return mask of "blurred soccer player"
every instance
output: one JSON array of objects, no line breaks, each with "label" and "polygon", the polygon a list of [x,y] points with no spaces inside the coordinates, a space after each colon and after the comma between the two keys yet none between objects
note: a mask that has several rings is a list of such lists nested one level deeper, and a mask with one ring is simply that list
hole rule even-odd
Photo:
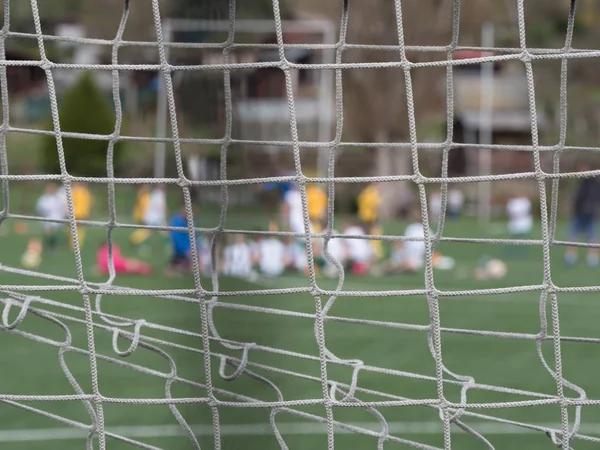
[{"label": "blurred soccer player", "polygon": [[324,190],[319,186],[315,184],[310,184],[307,188],[307,194],[308,212],[311,223],[314,230],[319,232],[322,228],[326,213],[328,204],[328,197]]},{"label": "blurred soccer player", "polygon": [[421,214],[419,209],[415,209],[412,214],[412,221],[407,227],[404,233],[404,237],[416,239],[408,241],[399,241],[395,243],[388,266],[388,270],[395,272],[414,272],[422,268],[425,262],[426,244],[424,240],[425,234],[425,229],[421,220]]},{"label": "blurred soccer player", "polygon": [[[150,275],[152,272],[152,267],[149,265],[139,260],[122,256],[118,244],[112,243],[112,255],[114,268],[116,274],[143,275]],[[105,275],[109,274],[109,250],[108,243],[104,243],[99,247],[96,258],[97,269],[100,274]]]},{"label": "blurred soccer player", "polygon": [[[286,251],[286,247],[280,239],[275,236],[266,236],[259,241],[258,247],[259,251],[258,258],[258,266],[260,274],[270,277],[282,275],[289,263],[289,256]],[[279,231],[275,223],[269,223],[269,231],[274,232]]]},{"label": "blurred soccer player", "polygon": [[[358,215],[363,224],[364,230],[367,234],[374,235],[381,235],[383,231],[379,223],[380,208],[382,203],[382,199],[379,184],[375,183],[371,183],[360,193],[357,199]],[[382,242],[377,239],[372,241],[368,241],[373,250],[374,255],[378,258],[383,257],[383,249]]]},{"label": "blurred soccer player", "polygon": [[[81,183],[74,183],[72,186],[72,196],[74,211],[75,220],[89,220],[93,205],[93,196],[85,184]],[[83,247],[85,240],[85,228],[81,225],[77,225],[77,237],[80,247]],[[73,245],[72,240],[69,245]]]},{"label": "blurred soccer player", "polygon": [[431,222],[438,222],[442,213],[441,208],[441,194],[439,190],[435,190],[429,197],[429,215]]},{"label": "blurred soccer player", "polygon": [[166,224],[167,205],[166,204],[166,194],[164,185],[157,185],[151,191],[150,196],[146,207],[144,213],[143,221],[145,225],[158,227]]},{"label": "blurred soccer player", "polygon": [[347,263],[352,274],[361,276],[368,274],[370,268],[370,264],[373,253],[369,240],[360,237],[367,235],[361,226],[347,222],[343,234],[349,236],[360,236],[356,238],[344,238],[344,244],[347,249],[348,260]]},{"label": "blurred soccer player", "polygon": [[[148,204],[150,200],[150,185],[142,185],[138,191],[136,201],[133,212],[133,219],[136,224],[144,224],[144,218]],[[146,241],[149,238],[150,234],[149,230],[142,228],[137,229],[131,234],[130,241],[133,245],[139,245]]]},{"label": "blurred soccer player", "polygon": [[287,230],[296,233],[305,233],[302,201],[302,197],[298,186],[295,183],[285,194],[283,198],[282,212],[283,216],[283,221],[286,226]]},{"label": "blurred soccer player", "polygon": [[[508,231],[511,237],[515,239],[522,239],[528,236],[531,232],[533,228],[532,205],[528,197],[524,195],[518,195],[508,200],[506,206],[506,210],[509,220],[508,227]],[[527,246],[511,246],[506,249],[512,254],[521,253],[519,250],[523,250],[526,252],[528,248]]]},{"label": "blurred soccer player", "polygon": [[252,267],[252,251],[246,240],[245,236],[240,234],[233,237],[233,242],[225,247],[223,254],[223,266],[222,271],[224,275],[232,277],[243,278],[251,278],[254,274]]},{"label": "blurred soccer player", "polygon": [[191,243],[189,233],[187,230],[188,226],[186,211],[185,207],[181,207],[179,211],[174,214],[170,222],[170,227],[185,228],[186,230],[174,230],[170,232],[172,248],[172,256],[168,270],[168,274],[172,275],[191,270]]},{"label": "blurred soccer player", "polygon": [[[62,220],[65,216],[65,205],[61,196],[55,184],[50,183],[46,186],[43,194],[37,201],[36,209],[39,215],[45,219],[50,220]],[[45,221],[43,224],[44,239],[43,244],[50,252],[54,251],[58,242],[58,231],[63,225],[59,222]]]},{"label": "blurred soccer player", "polygon": [[448,192],[447,204],[448,216],[451,219],[458,219],[462,214],[464,203],[464,195],[462,191],[456,188],[451,188]]},{"label": "blurred soccer player", "polygon": [[[596,223],[598,208],[598,203],[600,200],[600,182],[595,178],[589,177],[581,180],[577,189],[574,200],[572,204],[572,217],[569,232],[569,240],[576,241],[582,236],[590,243],[596,243]],[[576,247],[567,247],[565,254],[565,262],[570,265],[577,263],[578,256]],[[592,248],[587,249],[587,264],[593,267],[597,266],[599,261],[598,253],[598,249]],[[590,170],[590,166],[586,162],[579,164],[578,171],[582,172]]]},{"label": "blurred soccer player", "polygon": [[[338,262],[342,267],[346,268],[349,255],[349,249],[345,244],[343,239],[337,238],[332,238],[327,242],[326,251],[333,260]],[[324,252],[323,252],[326,263],[324,273],[328,276],[332,277],[337,276],[339,272],[337,265],[328,259]],[[331,234],[339,234],[334,228]],[[325,251],[324,241],[323,243],[323,247]]]},{"label": "blurred soccer player", "polygon": [[[302,197],[297,183],[294,183],[286,193],[283,199],[282,209],[284,228],[288,231],[305,234]],[[297,269],[306,273],[308,269],[308,263],[305,239],[304,237],[295,237],[293,241],[293,250],[295,258]]]}]

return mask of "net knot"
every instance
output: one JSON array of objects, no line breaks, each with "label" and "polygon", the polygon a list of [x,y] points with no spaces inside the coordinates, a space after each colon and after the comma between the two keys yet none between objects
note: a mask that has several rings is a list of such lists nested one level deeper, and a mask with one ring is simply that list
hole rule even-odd
[{"label": "net knot", "polygon": [[329,382],[330,386],[330,390],[329,394],[332,401],[347,402],[355,399],[355,395],[357,388],[358,376],[360,369],[364,367],[364,363],[358,359],[353,361],[346,361],[353,367],[353,371],[349,388],[348,390],[340,400],[336,400],[336,393],[338,390],[343,392],[338,386],[338,382],[334,381]]},{"label": "net knot", "polygon": [[[238,377],[246,368],[248,361],[248,356],[250,349],[257,345],[254,343],[245,343],[242,348],[242,357],[239,362],[232,360],[229,356],[225,355],[220,355],[219,375],[223,380],[228,381],[232,381]],[[232,374],[227,375],[225,372],[225,368],[227,364],[229,364],[237,368],[235,370]]]},{"label": "net knot", "polygon": [[142,326],[146,324],[146,320],[143,319],[136,321],[132,338],[128,336],[123,336],[131,340],[131,344],[128,349],[124,351],[120,351],[118,347],[118,340],[121,330],[117,328],[114,329],[113,334],[112,344],[114,352],[119,356],[126,357],[130,355],[137,349],[140,339],[140,331]]},{"label": "net knot", "polygon": [[48,71],[52,69],[54,65],[51,61],[47,60],[43,60],[40,65],[39,67],[43,70],[46,71]]},{"label": "net knot", "polygon": [[187,178],[183,177],[177,179],[177,185],[182,188],[188,188],[190,187],[192,183]]},{"label": "net knot", "polygon": [[21,324],[25,317],[28,311],[30,303],[31,304],[33,298],[26,298],[22,304],[19,313],[15,319],[11,324],[9,321],[9,316],[13,300],[8,298],[4,300],[5,304],[2,315],[2,324],[0,327],[0,329],[7,330],[12,330],[16,328]]},{"label": "net knot", "polygon": [[521,59],[522,62],[527,63],[531,63],[533,59],[532,55],[528,51],[524,51],[522,54]]}]

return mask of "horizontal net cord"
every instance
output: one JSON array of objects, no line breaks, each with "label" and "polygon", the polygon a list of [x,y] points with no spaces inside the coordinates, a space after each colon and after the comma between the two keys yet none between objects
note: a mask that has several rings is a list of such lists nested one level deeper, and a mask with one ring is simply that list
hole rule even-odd
[{"label": "horizontal net cord", "polygon": [[[93,326],[98,329],[109,332],[116,332],[118,336],[137,342],[167,346],[196,353],[202,353],[202,349],[192,347],[171,342],[166,340],[134,333],[121,328],[93,322]],[[330,363],[353,367],[363,371],[430,381],[436,381],[435,377],[403,371],[383,368],[355,362],[333,359]],[[260,369],[314,381],[318,381],[317,377],[241,359],[221,353],[211,352],[211,357],[222,359],[232,363],[241,364]],[[473,379],[468,381],[469,389],[481,389],[517,395],[537,396],[552,399],[556,398],[547,394],[476,383]],[[309,355],[272,347],[252,344],[250,350],[261,351],[319,362],[319,358]],[[81,324],[85,324],[86,320],[63,314],[34,307],[27,307],[31,312],[39,317],[51,319],[72,321]],[[12,330],[10,331],[26,337],[73,351],[88,354],[86,350],[64,345],[27,332]],[[202,338],[202,335],[182,330],[175,330],[148,322],[144,322],[144,327],[162,331],[170,331],[174,333],[193,337]],[[393,398],[404,402],[413,400],[397,396],[390,396],[384,392],[355,387],[356,391],[378,396]],[[46,304],[80,312],[84,312],[83,308],[70,305],[58,304],[54,301],[45,301]],[[234,341],[211,337],[211,339],[223,343],[235,345],[239,351],[248,343]],[[135,321],[135,319],[121,317],[95,311],[100,318],[106,318]],[[102,355],[102,359],[120,364],[130,364],[118,359]],[[447,378],[446,382],[450,384],[465,385],[465,383]],[[144,368],[155,375],[168,376],[167,374]],[[12,299],[10,301],[23,306],[23,302]],[[351,387],[335,381],[330,381],[343,387]],[[444,329],[450,332],[462,332],[463,330]],[[540,339],[539,336],[527,336],[527,339]],[[451,404],[457,407],[465,407],[460,404]],[[0,299],[0,302],[6,303],[7,299]],[[227,305],[215,305],[223,308]],[[597,404],[593,401],[585,404]],[[478,331],[484,335],[486,331]],[[516,402],[507,402],[508,405]],[[546,340],[551,339],[547,335]]]},{"label": "horizontal net cord", "polygon": [[[163,41],[164,48],[236,50],[234,49],[267,49],[294,48],[318,50],[373,50],[395,52],[400,51],[430,53],[430,52],[451,53],[462,51],[477,51],[495,53],[511,53],[520,54],[524,50],[519,47],[493,47],[462,45],[417,45],[371,44],[347,43],[341,44],[305,43],[288,43],[276,44],[264,43],[222,42],[218,43],[200,42],[175,42]],[[43,41],[55,41],[69,43],[114,46],[115,40],[84,37],[75,37],[41,34]],[[598,54],[599,50],[592,48],[587,49],[574,47],[568,48],[527,47],[527,53],[534,55],[552,54],[561,55],[587,53]],[[118,40],[118,47],[156,47],[156,41],[142,41]],[[29,39],[38,39],[38,35],[31,33],[9,31],[2,33],[7,37],[17,37]],[[469,62],[476,58],[467,58]],[[264,34],[270,34],[266,30]],[[317,30],[312,34],[318,34]]]}]

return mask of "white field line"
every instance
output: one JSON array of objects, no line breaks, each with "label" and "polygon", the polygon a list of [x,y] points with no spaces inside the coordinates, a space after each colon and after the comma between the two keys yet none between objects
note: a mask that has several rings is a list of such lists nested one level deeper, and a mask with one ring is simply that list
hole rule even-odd
[{"label": "white field line", "polygon": [[[69,440],[83,439],[88,435],[85,431],[74,428],[46,428],[38,429],[0,430],[0,442],[64,441]],[[184,437],[188,436],[179,425],[158,425],[156,426],[129,426],[107,427],[107,431],[129,438],[155,438]],[[443,429],[440,422],[436,421],[429,422],[388,422],[389,433],[393,435],[429,435],[442,433]],[[274,435],[270,424],[264,423],[256,424],[220,425],[221,436],[257,436]],[[539,433],[541,432],[507,424],[488,422],[472,423],[467,423],[483,435],[513,435]],[[278,424],[278,428],[282,435],[321,435],[327,433],[325,424],[305,422],[284,422]],[[600,435],[600,424],[582,424],[579,429],[579,433],[596,436]],[[195,435],[200,437],[213,435],[213,427],[209,425],[191,425]],[[381,430],[381,425],[376,422],[359,422],[347,424],[376,431]],[[562,427],[557,423],[552,424],[536,424],[536,425],[560,431]],[[336,428],[336,434],[355,434],[354,432]],[[452,433],[465,433],[461,429],[454,427]]]}]

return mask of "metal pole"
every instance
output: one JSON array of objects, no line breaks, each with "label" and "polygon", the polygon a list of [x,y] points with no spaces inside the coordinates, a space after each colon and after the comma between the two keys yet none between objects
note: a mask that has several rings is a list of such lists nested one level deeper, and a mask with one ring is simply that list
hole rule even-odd
[{"label": "metal pole", "polygon": [[[480,131],[479,135],[480,151],[480,175],[484,176],[492,174],[492,151],[490,146],[493,142],[493,113],[494,91],[494,62],[487,62],[482,65],[481,79],[480,116]],[[479,221],[487,224],[491,218],[491,205],[492,199],[491,190],[492,186],[490,181],[480,182],[479,197]],[[494,44],[494,25],[491,23],[486,23],[482,29],[482,47],[487,48],[493,48]]]},{"label": "metal pole", "polygon": [[[320,75],[319,98],[318,102],[319,108],[318,138],[319,142],[329,142],[331,139],[331,129],[332,123],[331,110],[334,70],[321,70]],[[317,147],[317,171],[320,176],[326,176],[329,162],[329,156],[327,147]],[[333,24],[324,21],[323,26],[323,32],[324,44],[335,44],[335,30]],[[322,49],[322,63],[326,64],[335,62],[335,52],[333,48],[331,49]]]},{"label": "metal pole", "polygon": [[[157,100],[156,125],[156,136],[159,138],[166,138],[167,132],[168,105],[167,100],[166,85],[164,75],[160,71],[158,75]],[[155,151],[154,174],[154,178],[165,178],[166,154],[167,142],[156,142]],[[164,20],[163,30],[164,42],[167,43],[171,41],[172,26],[169,19]],[[165,54],[168,62],[170,46],[165,46]]]}]

